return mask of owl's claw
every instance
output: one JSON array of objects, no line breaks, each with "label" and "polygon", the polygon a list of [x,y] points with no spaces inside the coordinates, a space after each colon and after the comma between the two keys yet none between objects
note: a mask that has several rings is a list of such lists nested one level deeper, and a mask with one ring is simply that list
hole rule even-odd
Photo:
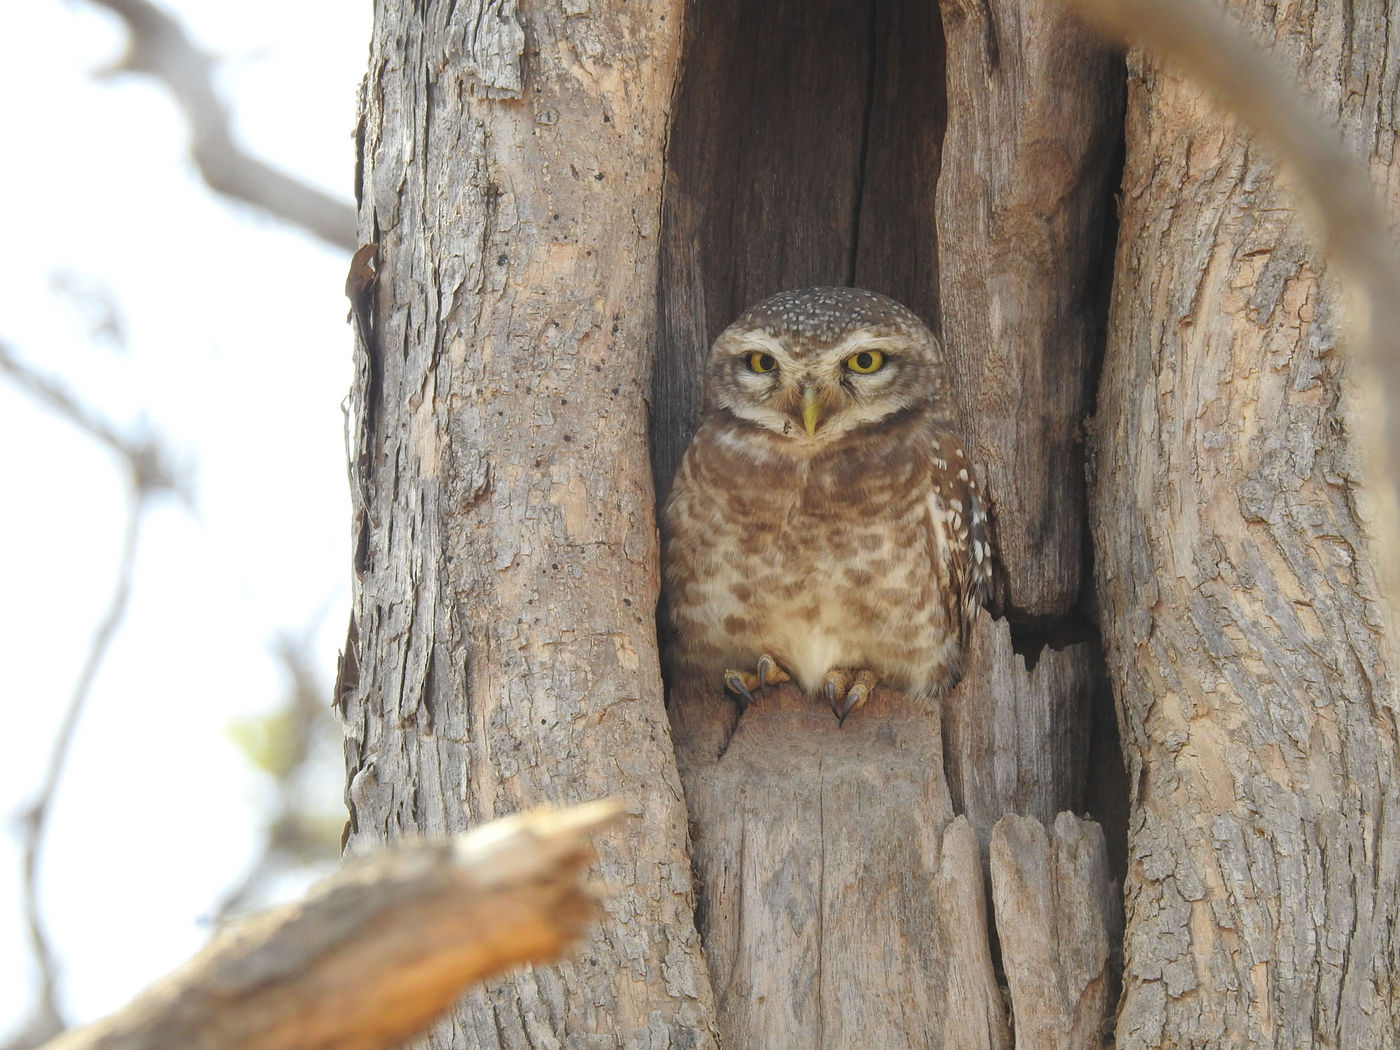
[{"label": "owl's claw", "polygon": [[769,655],[765,653],[760,656],[757,666],[758,689],[764,689],[770,680],[775,683],[788,681],[790,676],[778,666],[775,660]]},{"label": "owl's claw", "polygon": [[770,654],[761,654],[757,664],[757,673],[737,670],[725,670],[724,679],[726,688],[739,698],[741,710],[755,702],[754,692],[765,690],[767,686],[790,681],[791,677]]},{"label": "owl's claw", "polygon": [[872,670],[863,669],[853,672],[847,669],[836,668],[827,672],[825,679],[825,695],[839,723],[843,723],[850,714],[868,700],[870,693],[878,682],[878,677]]},{"label": "owl's claw", "polygon": [[753,692],[745,681],[746,677],[754,680],[757,689],[757,678],[749,673],[732,670],[727,670],[724,675],[725,687],[739,698],[741,710],[754,702]]}]

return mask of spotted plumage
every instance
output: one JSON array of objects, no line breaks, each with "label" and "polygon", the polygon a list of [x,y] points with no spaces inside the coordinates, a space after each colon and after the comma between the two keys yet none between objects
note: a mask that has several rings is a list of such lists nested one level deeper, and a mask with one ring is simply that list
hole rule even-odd
[{"label": "spotted plumage", "polygon": [[950,378],[942,347],[914,313],[886,297],[856,288],[811,288],[780,293],[752,307],[717,338],[706,366],[706,415],[676,474],[665,512],[664,583],[672,673],[725,683],[744,700],[766,683],[793,678],[810,693],[824,695],[841,718],[865,701],[876,680],[918,696],[935,697],[957,680],[969,623],[989,589],[991,566],[987,522],[973,468],[953,430]]}]

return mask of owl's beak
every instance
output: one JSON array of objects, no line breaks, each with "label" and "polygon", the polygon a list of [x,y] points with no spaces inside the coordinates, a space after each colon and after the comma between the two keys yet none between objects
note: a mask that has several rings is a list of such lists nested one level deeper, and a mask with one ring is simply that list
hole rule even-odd
[{"label": "owl's beak", "polygon": [[815,388],[810,386],[803,389],[803,400],[802,415],[804,426],[809,436],[814,436],[819,422],[820,414],[819,396]]}]

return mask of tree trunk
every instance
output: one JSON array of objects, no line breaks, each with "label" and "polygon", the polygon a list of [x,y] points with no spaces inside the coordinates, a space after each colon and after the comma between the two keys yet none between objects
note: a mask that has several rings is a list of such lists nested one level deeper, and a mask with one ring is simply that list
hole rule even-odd
[{"label": "tree trunk", "polygon": [[685,814],[664,712],[652,611],[657,591],[657,548],[643,410],[649,388],[663,151],[682,26],[679,2],[541,5],[524,20],[512,3],[419,4],[378,3],[360,130],[360,234],[380,247],[371,346],[360,348],[354,392],[357,595],[340,690],[346,724],[352,852],[408,835],[449,832],[544,802],[569,803],[613,794],[627,801],[630,816],[599,844],[601,877],[613,886],[605,918],[572,961],[492,982],[431,1036],[431,1046],[712,1047],[710,992],[691,913]]},{"label": "tree trunk", "polygon": [[[1117,921],[1109,881],[1130,859],[1121,1045],[1392,1046],[1397,1032],[1397,847],[1386,825],[1400,784],[1390,671],[1342,418],[1333,293],[1249,137],[1182,83],[1135,55],[1110,341],[1100,378],[1123,86],[1119,62],[1050,0],[617,2],[404,4],[381,0],[361,111],[360,240],[378,242],[380,273],[354,383],[357,600],[338,695],[346,718],[352,851],[410,833],[451,831],[541,802],[623,795],[632,818],[600,847],[601,874],[615,889],[609,916],[575,960],[491,984],[431,1037],[434,1047],[930,1047],[1094,1046],[1113,992]],[[775,689],[740,719],[715,682],[676,682],[663,710],[652,612],[658,589],[651,475],[662,498],[699,415],[700,369],[712,337],[746,306],[781,287],[860,284],[907,302],[942,334],[954,363],[968,449],[983,469],[1003,569],[997,610],[977,622],[963,683],[938,706],[880,692],[843,727],[791,688]],[[1242,0],[1342,121],[1394,198],[1389,15],[1319,15]],[[1099,628],[1127,740],[1131,784],[1120,775]],[[1083,429],[1097,379],[1091,489],[1083,489]]]},{"label": "tree trunk", "polygon": [[[1118,1025],[1119,1046],[1393,1047],[1400,1043],[1400,946],[1393,931],[1400,916],[1400,840],[1391,824],[1400,796],[1393,679],[1366,525],[1358,514],[1357,467],[1343,420],[1345,369],[1336,348],[1341,301],[1269,158],[1237,122],[1168,70],[1136,53],[1130,59],[1127,149],[1114,299],[1093,444],[1092,515],[1103,629],[1120,706],[1132,791],[1124,995]],[[1390,28],[1398,15],[1388,3],[1338,10],[1247,2],[1234,5],[1342,127],[1394,202],[1396,56]]]}]

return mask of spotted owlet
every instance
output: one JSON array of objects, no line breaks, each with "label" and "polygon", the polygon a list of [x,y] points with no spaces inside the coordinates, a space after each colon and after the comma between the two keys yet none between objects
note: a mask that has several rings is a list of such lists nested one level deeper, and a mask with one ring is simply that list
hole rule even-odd
[{"label": "spotted owlet", "polygon": [[665,512],[664,584],[673,672],[723,683],[745,704],[766,684],[794,679],[810,694],[822,694],[841,720],[865,701],[878,681],[923,698],[936,696],[956,682],[970,621],[989,590],[991,565],[986,516],[971,464],[950,428],[953,414],[949,371],[941,345],[910,310],[885,296],[853,288],[811,288],[781,292],[749,309],[718,337],[706,367],[706,414],[678,469]]}]

